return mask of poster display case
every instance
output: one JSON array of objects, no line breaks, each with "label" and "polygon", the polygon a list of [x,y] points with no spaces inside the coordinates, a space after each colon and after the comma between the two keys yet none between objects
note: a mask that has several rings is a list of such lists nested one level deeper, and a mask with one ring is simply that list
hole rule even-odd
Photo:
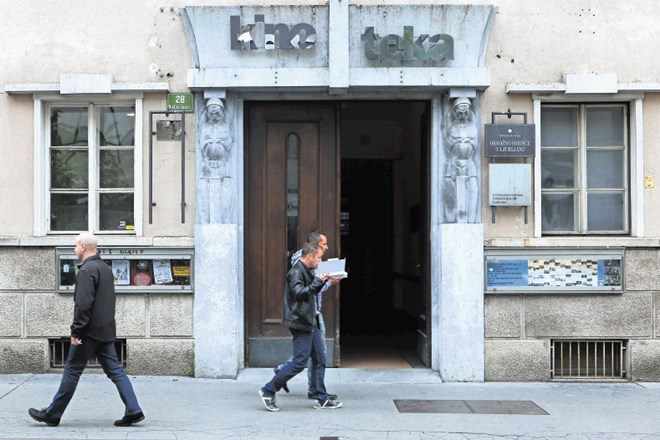
[{"label": "poster display case", "polygon": [[[193,250],[189,248],[156,248],[106,247],[99,249],[99,254],[111,269],[115,280],[115,289],[117,293],[141,293],[156,292],[179,293],[193,293]],[[74,289],[78,260],[72,248],[56,248],[58,293],[72,293]]]},{"label": "poster display case", "polygon": [[485,278],[486,293],[493,294],[499,293],[530,294],[567,293],[571,294],[588,293],[603,293],[622,294],[624,286],[623,273],[624,256],[623,249],[590,249],[570,250],[536,249],[534,250],[486,250],[485,255]]}]

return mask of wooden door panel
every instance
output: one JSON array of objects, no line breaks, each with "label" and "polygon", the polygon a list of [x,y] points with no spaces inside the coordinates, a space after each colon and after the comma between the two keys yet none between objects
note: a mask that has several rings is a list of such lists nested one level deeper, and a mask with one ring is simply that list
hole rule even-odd
[{"label": "wooden door panel", "polygon": [[[288,329],[281,325],[284,287],[290,252],[299,248],[309,232],[321,228],[328,236],[330,247],[328,256],[338,255],[338,201],[337,152],[335,140],[334,106],[326,104],[301,104],[247,103],[246,108],[247,119],[246,210],[246,332],[249,341],[258,342],[259,352],[248,350],[248,363],[253,366],[268,364],[269,349],[289,339]],[[332,315],[325,313],[328,336],[335,333],[336,326]],[[297,212],[290,192],[286,183],[297,182]],[[334,314],[334,299],[326,298],[323,304]],[[272,348],[274,363],[283,361],[282,355]],[[297,154],[290,155],[287,162],[287,150],[297,150]]]}]

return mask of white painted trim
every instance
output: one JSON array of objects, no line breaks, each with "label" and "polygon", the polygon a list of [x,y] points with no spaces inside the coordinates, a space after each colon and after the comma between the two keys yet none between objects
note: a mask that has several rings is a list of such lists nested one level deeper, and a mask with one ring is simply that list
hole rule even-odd
[{"label": "white painted trim", "polygon": [[[8,94],[25,94],[48,93],[60,93],[60,83],[19,83],[15,84],[5,84],[4,91]],[[111,86],[111,92],[168,92],[170,87],[168,83],[113,83]],[[77,96],[75,94],[71,96]]]},{"label": "white painted trim", "polygon": [[[528,93],[526,94],[555,92],[565,94],[568,86],[564,83],[507,83],[505,88],[506,94]],[[660,83],[617,83],[617,87],[618,93],[625,92],[636,92],[640,93],[649,92],[660,92]]]},{"label": "white painted trim", "polygon": [[536,144],[534,167],[534,237],[538,238],[542,237],[541,228],[541,132],[541,123],[540,119],[542,103],[553,102],[578,103],[583,102],[630,102],[629,122],[630,138],[629,152],[630,158],[629,192],[630,198],[630,223],[629,228],[631,237],[644,237],[644,203],[643,132],[643,93],[619,93],[601,95],[597,94],[574,95],[556,94],[549,95],[537,94],[533,95],[533,112],[535,116],[536,132],[535,136]]},{"label": "white painted trim", "polygon": [[47,161],[47,153],[44,147],[45,143],[44,138],[45,131],[44,127],[43,104],[40,99],[34,99],[33,104],[33,113],[34,117],[33,121],[34,155],[34,182],[33,227],[35,237],[41,237],[46,236],[49,226],[49,218],[47,214],[49,202],[46,195],[48,194],[47,186],[49,169],[46,165]]},{"label": "white painted trim", "polygon": [[[128,231],[130,236],[142,236],[144,212],[143,207],[144,180],[143,165],[143,146],[144,118],[143,93],[120,93],[116,95],[92,95],[83,100],[79,95],[65,96],[54,94],[34,94],[34,101],[34,201],[33,228],[35,237],[46,237],[50,231],[50,203],[49,192],[50,166],[48,165],[49,153],[47,140],[49,125],[45,111],[46,106],[51,103],[55,104],[80,103],[86,106],[90,105],[83,102],[90,99],[94,101],[94,106],[117,102],[130,102],[135,104],[134,181],[133,193],[134,197],[134,231]],[[90,176],[90,188],[99,188],[98,175],[95,171],[98,164],[98,157],[99,151],[90,149],[89,155],[88,172]],[[98,223],[99,207],[98,191],[90,195],[90,202],[88,212],[88,225],[95,230]],[[97,112],[90,112],[88,124],[90,133],[96,133],[96,118]],[[126,232],[121,232],[125,238]]]},{"label": "white painted trim", "polygon": [[643,136],[644,132],[643,125],[643,98],[632,100],[630,107],[630,162],[630,204],[631,216],[630,233],[632,237],[644,237],[644,147]]},{"label": "white painted trim", "polygon": [[534,219],[534,237],[542,237],[542,215],[541,192],[541,122],[540,118],[541,112],[541,100],[534,97],[533,104],[533,111],[535,126],[535,145],[534,176],[534,181],[535,183],[533,192],[534,196],[534,207],[533,211]]},{"label": "white painted trim", "polygon": [[[138,97],[135,101],[135,115],[134,168],[134,186],[133,190],[134,198],[134,231],[136,236],[143,236],[143,220],[144,214],[143,195],[144,191],[143,166],[143,153],[144,147],[143,138],[144,128],[143,99]],[[152,128],[148,126],[148,132],[150,133]]]}]

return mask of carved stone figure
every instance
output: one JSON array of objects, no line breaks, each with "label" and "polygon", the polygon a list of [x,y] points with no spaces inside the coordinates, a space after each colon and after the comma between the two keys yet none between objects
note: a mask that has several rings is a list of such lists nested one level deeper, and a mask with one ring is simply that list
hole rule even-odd
[{"label": "carved stone figure", "polygon": [[478,223],[477,217],[479,198],[478,172],[474,160],[474,156],[478,146],[478,129],[475,122],[475,117],[470,99],[466,98],[456,98],[453,102],[451,110],[447,115],[443,127],[443,137],[446,162],[444,168],[443,188],[444,222],[449,223]]},{"label": "carved stone figure", "polygon": [[199,141],[202,160],[200,176],[200,196],[198,200],[199,223],[229,223],[233,221],[233,213],[235,206],[231,181],[231,164],[230,160],[234,139],[233,129],[228,112],[222,99],[218,98],[209,98],[202,116]]}]

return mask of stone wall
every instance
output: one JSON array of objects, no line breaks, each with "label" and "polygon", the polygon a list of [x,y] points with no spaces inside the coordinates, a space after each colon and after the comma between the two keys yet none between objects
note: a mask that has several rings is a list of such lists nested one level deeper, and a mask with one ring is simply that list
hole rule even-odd
[{"label": "stone wall", "polygon": [[[49,339],[57,339],[68,336],[73,312],[73,293],[57,293],[55,248],[41,247],[0,247],[0,359],[0,374],[19,373],[44,373],[50,370]],[[131,374],[166,375],[194,375],[193,312],[193,296],[189,294],[153,293],[118,293],[116,309],[117,337],[127,341],[127,371]]]},{"label": "stone wall", "polygon": [[658,303],[660,296],[660,251],[653,249],[626,249],[624,256],[624,292],[620,294],[589,294],[569,295],[547,294],[486,295],[485,300],[485,364],[487,381],[550,381],[551,355],[550,348],[552,339],[575,340],[579,339],[596,340],[610,339],[628,341],[625,360],[626,378],[637,381],[660,381],[660,343],[656,324],[660,318]]}]

